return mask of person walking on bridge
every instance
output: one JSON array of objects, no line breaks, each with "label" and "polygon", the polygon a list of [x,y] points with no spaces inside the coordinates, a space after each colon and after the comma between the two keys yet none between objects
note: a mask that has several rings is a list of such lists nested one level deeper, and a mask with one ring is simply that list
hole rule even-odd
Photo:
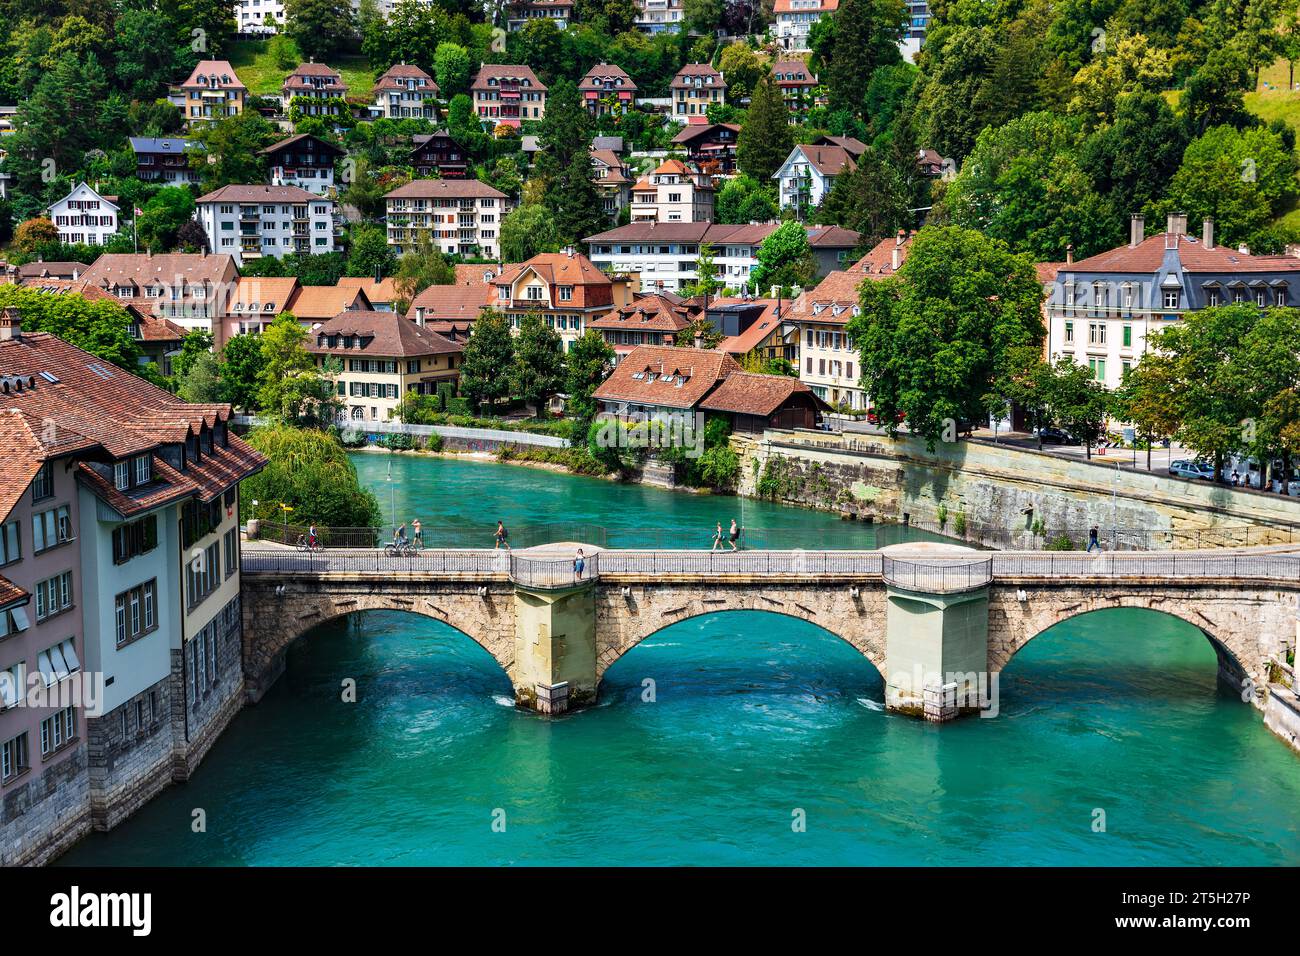
[{"label": "person walking on bridge", "polygon": [[724,538],[722,527],[720,522],[717,522],[713,538],[711,551],[717,551],[721,549]]},{"label": "person walking on bridge", "polygon": [[510,547],[508,540],[508,532],[502,520],[498,520],[495,536],[496,543],[493,550],[497,550],[504,546],[505,550],[509,551]]},{"label": "person walking on bridge", "polygon": [[1091,553],[1095,547],[1100,552],[1102,549],[1099,542],[1099,534],[1098,527],[1094,525],[1089,531],[1089,540],[1087,548],[1087,552]]},{"label": "person walking on bridge", "polygon": [[423,548],[422,526],[419,519],[415,518],[412,523],[413,535],[412,542],[415,548],[419,549]]},{"label": "person walking on bridge", "polygon": [[582,549],[578,547],[574,561],[574,569],[575,581],[581,580],[585,569],[585,559]]},{"label": "person walking on bridge", "polygon": [[731,521],[729,536],[729,542],[732,552],[737,551],[737,544],[740,534],[740,529],[734,517]]}]

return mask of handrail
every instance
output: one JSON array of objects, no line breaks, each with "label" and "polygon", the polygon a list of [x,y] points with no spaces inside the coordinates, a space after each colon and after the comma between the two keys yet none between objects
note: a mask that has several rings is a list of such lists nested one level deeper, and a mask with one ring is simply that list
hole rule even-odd
[{"label": "handrail", "polygon": [[993,561],[991,557],[976,561],[956,561],[900,559],[885,555],[882,564],[882,578],[885,584],[907,590],[935,593],[956,593],[974,590],[988,585],[993,577]]}]

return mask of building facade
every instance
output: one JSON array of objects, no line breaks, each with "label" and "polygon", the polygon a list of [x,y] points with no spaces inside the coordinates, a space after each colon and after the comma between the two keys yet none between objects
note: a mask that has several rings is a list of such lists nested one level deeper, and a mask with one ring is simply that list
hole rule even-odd
[{"label": "building facade", "polygon": [[839,0],[775,0],[774,8],[775,24],[774,31],[777,41],[783,50],[791,52],[809,52],[808,40],[812,25],[819,21],[823,15],[833,13],[838,9]]},{"label": "building facade", "polygon": [[820,205],[832,189],[837,177],[856,168],[854,157],[840,145],[800,145],[795,147],[773,177],[777,181],[780,207],[794,210],[797,217],[801,218]]},{"label": "building facade", "polygon": [[632,223],[651,222],[711,222],[714,210],[714,193],[711,177],[695,171],[679,160],[667,160],[647,176],[638,181],[632,188],[630,214]]},{"label": "building facade", "polygon": [[790,115],[790,123],[794,125],[804,121],[810,109],[825,103],[825,97],[817,95],[818,79],[803,60],[795,59],[778,59],[772,63],[772,73],[776,83],[781,92],[786,108]]},{"label": "building facade", "polygon": [[262,150],[268,164],[270,185],[295,187],[315,195],[332,197],[335,193],[335,163],[345,154],[345,150],[314,135],[303,134],[290,137]]},{"label": "building facade", "polygon": [[484,64],[472,82],[471,91],[476,113],[485,126],[504,125],[518,127],[524,122],[538,122],[544,117],[547,87],[540,82],[529,67],[517,65],[492,65]]},{"label": "building facade", "polygon": [[229,185],[196,199],[195,218],[207,233],[211,247],[215,252],[231,256],[237,266],[248,260],[268,256],[280,258],[289,253],[320,254],[334,251],[335,203],[329,198],[315,195],[295,186]]},{"label": "building facade", "polygon": [[508,30],[512,32],[522,29],[531,21],[537,19],[546,19],[552,21],[561,29],[566,29],[573,20],[574,4],[573,0],[510,0],[506,7],[506,20]]},{"label": "building facade", "polygon": [[282,83],[281,97],[284,111],[291,116],[295,109],[301,116],[341,117],[347,114],[346,96],[348,89],[339,72],[322,63],[309,62],[300,64]]},{"label": "building facade", "polygon": [[622,211],[630,205],[631,197],[630,184],[625,164],[613,150],[592,148],[591,153],[593,181],[602,198],[602,205],[612,224],[617,224]]},{"label": "building facade", "polygon": [[710,106],[720,106],[726,103],[726,84],[723,74],[707,63],[698,63],[684,65],[671,82],[670,88],[673,105],[672,114],[676,121],[691,125],[703,125],[708,123],[707,111]]},{"label": "building facade", "polygon": [[452,139],[446,129],[441,129],[431,134],[416,134],[413,138],[413,148],[411,154],[411,162],[417,177],[436,177],[446,179],[464,179],[467,175],[469,159],[463,148]]},{"label": "building facade", "polygon": [[594,115],[601,116],[613,113],[625,113],[634,103],[637,87],[628,74],[618,66],[600,62],[592,67],[579,83],[579,94],[587,110]]},{"label": "building facade", "polygon": [[181,108],[187,123],[192,124],[216,121],[242,112],[248,93],[247,89],[227,60],[205,60],[198,63],[190,75],[181,85]]},{"label": "building facade", "polygon": [[119,210],[115,196],[103,196],[82,181],[77,184],[69,194],[49,207],[48,213],[57,230],[61,242],[72,244],[103,245],[119,231]]},{"label": "building facade", "polygon": [[566,352],[585,331],[589,322],[608,312],[617,303],[615,282],[601,271],[584,255],[573,253],[543,253],[514,268],[506,268],[493,282],[494,294],[490,300],[492,308],[505,313],[513,329],[518,329],[521,321],[530,313],[540,314],[547,326],[558,333]]},{"label": "building facade", "polygon": [[690,163],[703,172],[714,177],[729,176],[736,171],[736,152],[740,127],[736,124],[710,124],[705,126],[687,125],[674,138],[672,144],[686,148]]},{"label": "building facade", "polygon": [[234,258],[230,255],[201,253],[156,255],[147,252],[138,254],[102,254],[81,276],[83,282],[110,294],[121,303],[133,305],[143,313],[171,320],[185,329],[215,330],[214,324],[225,311],[226,305],[239,277]]},{"label": "building facade", "polygon": [[199,175],[189,166],[189,156],[185,153],[191,144],[187,139],[166,137],[162,138],[130,137],[129,141],[137,162],[136,176],[140,181],[168,185],[181,185],[199,182]]},{"label": "building facade", "polygon": [[476,179],[458,180],[416,180],[386,194],[388,244],[399,254],[416,247],[425,238],[443,253],[494,258],[498,255],[501,220],[508,211],[506,195]]},{"label": "building facade", "polygon": [[638,15],[635,22],[637,29],[644,33],[653,34],[668,32],[679,32],[683,25],[682,0],[636,0]]},{"label": "building facade", "polygon": [[374,88],[373,113],[380,117],[392,119],[413,118],[436,120],[438,115],[437,104],[439,89],[436,83],[430,75],[418,67],[401,63],[391,67],[377,79]]}]

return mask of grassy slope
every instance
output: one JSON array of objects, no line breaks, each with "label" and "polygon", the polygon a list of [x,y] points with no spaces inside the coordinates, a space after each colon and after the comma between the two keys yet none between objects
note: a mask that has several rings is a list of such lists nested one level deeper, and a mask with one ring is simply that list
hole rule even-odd
[{"label": "grassy slope", "polygon": [[[266,52],[266,40],[241,40],[231,44],[229,59],[240,78],[254,95],[278,94],[288,71],[277,67]],[[368,96],[374,85],[375,75],[364,57],[355,55],[341,56],[331,58],[328,65],[339,71],[349,90],[349,96],[356,95]]]},{"label": "grassy slope", "polygon": [[[1252,113],[1269,123],[1279,118],[1300,133],[1300,91],[1287,89],[1289,70],[1287,60],[1279,59],[1274,65],[1261,71],[1256,91],[1244,95],[1245,107]],[[1291,228],[1300,230],[1300,207],[1295,207],[1280,217],[1279,222]],[[1300,64],[1296,65],[1295,82],[1300,83]]]}]

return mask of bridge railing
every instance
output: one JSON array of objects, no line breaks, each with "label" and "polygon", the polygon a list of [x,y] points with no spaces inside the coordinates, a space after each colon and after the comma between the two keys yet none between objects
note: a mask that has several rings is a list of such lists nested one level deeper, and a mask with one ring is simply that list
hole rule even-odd
[{"label": "bridge railing", "polygon": [[1065,577],[1180,578],[1197,579],[1246,577],[1291,582],[1300,580],[1300,555],[1267,553],[1193,554],[1174,552],[1098,552],[1081,552],[993,553],[991,557],[993,574],[998,577]]},{"label": "bridge railing", "polygon": [[807,551],[797,550],[775,551],[655,551],[611,550],[601,553],[601,573],[608,575],[619,574],[643,576],[678,575],[720,576],[733,575],[847,575],[880,576],[882,554],[874,551]]},{"label": "bridge railing", "polygon": [[426,573],[442,573],[508,576],[510,569],[510,551],[440,549],[423,551],[407,555],[388,555],[381,549],[367,549],[337,549],[308,552],[285,550],[264,550],[244,549],[240,566],[244,573],[309,574],[333,572]]},{"label": "bridge railing", "polygon": [[882,567],[882,578],[887,585],[904,589],[932,593],[955,593],[972,590],[989,584],[993,576],[992,558],[985,558],[977,561],[963,560],[912,560],[883,556]]},{"label": "bridge railing", "polygon": [[527,587],[549,589],[571,587],[599,577],[599,553],[590,553],[579,558],[576,554],[572,557],[538,557],[522,555],[511,555],[509,563],[509,575],[512,582]]}]

